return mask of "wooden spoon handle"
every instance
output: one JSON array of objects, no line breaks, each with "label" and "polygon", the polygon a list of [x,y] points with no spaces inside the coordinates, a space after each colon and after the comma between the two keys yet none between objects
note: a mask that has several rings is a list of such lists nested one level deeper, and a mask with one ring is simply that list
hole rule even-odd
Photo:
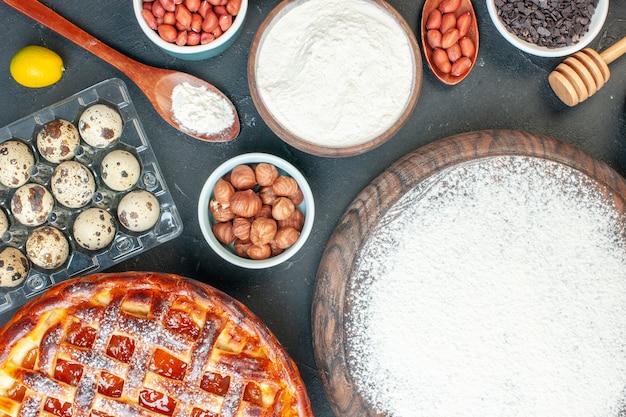
[{"label": "wooden spoon handle", "polygon": [[626,52],[626,36],[608,48],[604,51],[599,54],[605,62],[609,64],[621,56]]},{"label": "wooden spoon handle", "polygon": [[128,57],[108,46],[58,14],[37,0],[2,0],[7,4],[20,12],[78,45],[102,59],[116,68],[133,80],[136,84],[141,85],[141,78],[136,75],[142,72],[139,67],[146,67],[146,66]]}]

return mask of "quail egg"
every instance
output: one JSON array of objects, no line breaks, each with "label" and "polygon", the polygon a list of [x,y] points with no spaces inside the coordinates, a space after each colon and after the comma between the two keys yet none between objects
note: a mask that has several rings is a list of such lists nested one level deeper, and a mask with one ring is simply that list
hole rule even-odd
[{"label": "quail egg", "polygon": [[124,150],[114,150],[107,154],[103,159],[101,163],[101,177],[104,183],[110,188],[116,191],[126,191],[133,187],[137,182],[141,173],[141,169],[138,159],[131,153]]},{"label": "quail egg", "polygon": [[18,188],[27,182],[29,178],[29,168],[35,164],[35,159],[33,153],[28,145],[16,140],[9,140],[0,144],[0,182],[7,187],[14,188]]},{"label": "quail egg", "polygon": [[122,120],[120,114],[112,108],[103,104],[96,104],[89,107],[81,114],[78,124],[80,135],[86,143],[96,148],[104,148],[116,142],[122,134],[123,126]]},{"label": "quail egg", "polygon": [[44,223],[47,219],[54,206],[54,199],[51,193],[43,186],[35,183],[27,183],[16,190],[11,199],[11,210],[16,220],[22,224],[28,226],[38,226]]},{"label": "quail egg", "polygon": [[45,124],[37,134],[36,143],[37,148],[42,157],[48,161],[57,164],[63,161],[69,160],[74,157],[74,151],[80,144],[80,138],[77,128],[70,122],[63,119],[56,119]]},{"label": "quail egg", "polygon": [[99,250],[109,245],[115,237],[116,231],[116,224],[114,218],[108,211],[98,208],[89,208],[78,215],[73,226],[73,235],[77,244],[88,250]]},{"label": "quail egg", "polygon": [[79,208],[84,206],[90,202],[96,189],[96,184],[92,173],[86,166],[76,161],[65,161],[58,165],[54,171],[50,183],[52,193],[59,203],[69,208]]},{"label": "quail egg", "polygon": [[5,247],[0,253],[0,288],[15,287],[22,283],[28,275],[30,268],[28,260],[24,254],[18,249],[11,247]]},{"label": "quail egg", "polygon": [[8,219],[4,211],[0,209],[0,238],[9,228],[10,224]]},{"label": "quail egg", "polygon": [[69,244],[67,239],[61,231],[51,226],[43,226],[34,230],[29,236],[25,246],[27,255],[33,264],[45,269],[56,269],[65,263],[69,255]]},{"label": "quail egg", "polygon": [[142,232],[151,228],[156,224],[160,217],[160,205],[156,197],[151,193],[145,190],[136,190],[128,193],[119,201],[117,212],[119,221],[125,227],[131,231],[138,232]]}]

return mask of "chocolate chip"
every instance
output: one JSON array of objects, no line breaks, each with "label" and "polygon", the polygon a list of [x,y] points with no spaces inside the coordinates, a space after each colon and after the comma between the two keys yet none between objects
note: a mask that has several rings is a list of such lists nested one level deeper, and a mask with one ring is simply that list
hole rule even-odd
[{"label": "chocolate chip", "polygon": [[525,41],[544,47],[555,48],[573,45],[587,32],[592,17],[596,9],[598,0],[495,0],[494,3],[501,21],[509,31]]}]

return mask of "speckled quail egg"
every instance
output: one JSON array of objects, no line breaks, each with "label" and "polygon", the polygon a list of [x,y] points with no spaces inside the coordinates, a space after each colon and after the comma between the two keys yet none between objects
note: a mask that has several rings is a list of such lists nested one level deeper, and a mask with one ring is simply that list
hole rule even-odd
[{"label": "speckled quail egg", "polygon": [[82,247],[88,250],[99,250],[109,245],[115,237],[116,231],[116,223],[112,215],[105,210],[93,207],[86,210],[80,213],[75,220],[73,227],[73,235],[77,243]]},{"label": "speckled quail egg", "polygon": [[29,273],[30,267],[28,260],[24,254],[18,249],[11,247],[5,247],[0,253],[0,288],[15,287],[23,282]]},{"label": "speckled quail egg", "polygon": [[86,166],[76,161],[64,161],[56,167],[51,178],[50,185],[52,193],[59,203],[69,208],[79,208],[84,206],[90,202],[96,189],[96,184],[92,173]]},{"label": "speckled quail egg", "polygon": [[22,224],[28,226],[38,226],[44,223],[47,219],[54,206],[54,199],[51,193],[44,186],[34,183],[28,183],[17,189],[11,199],[11,210],[16,220]]},{"label": "speckled quail egg", "polygon": [[35,158],[33,153],[29,146],[20,141],[14,140],[9,140],[0,144],[0,183],[11,188],[18,188],[27,182],[29,178],[29,168],[35,164]]},{"label": "speckled quail egg", "polygon": [[10,223],[4,211],[0,209],[0,237],[9,229]]},{"label": "speckled quail egg", "polygon": [[58,268],[65,263],[69,255],[69,244],[67,239],[61,231],[51,226],[43,226],[34,230],[29,236],[26,242],[26,254],[33,264],[45,269],[54,269]]},{"label": "speckled quail egg", "polygon": [[160,205],[156,197],[151,193],[145,190],[136,190],[128,193],[119,201],[117,212],[119,221],[125,227],[131,231],[138,232],[142,232],[151,228],[156,224],[160,217]]},{"label": "speckled quail egg", "polygon": [[109,106],[102,104],[96,104],[89,107],[81,114],[78,124],[80,135],[87,144],[97,148],[104,148],[116,142],[122,134],[123,126],[122,118],[118,112]]},{"label": "speckled quail egg", "polygon": [[115,150],[108,153],[103,159],[101,163],[101,177],[104,183],[110,188],[116,191],[126,191],[133,187],[137,182],[141,173],[141,167],[139,162],[133,154],[124,150]]},{"label": "speckled quail egg", "polygon": [[46,123],[37,134],[36,143],[37,148],[41,156],[48,161],[57,164],[63,161],[69,160],[74,157],[74,151],[80,144],[80,137],[77,128],[69,121],[62,119],[57,119]]}]

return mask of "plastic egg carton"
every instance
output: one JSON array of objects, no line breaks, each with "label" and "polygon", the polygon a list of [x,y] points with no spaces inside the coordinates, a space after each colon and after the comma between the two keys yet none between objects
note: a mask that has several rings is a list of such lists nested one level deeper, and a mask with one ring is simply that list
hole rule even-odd
[{"label": "plastic egg carton", "polygon": [[[56,165],[45,160],[37,151],[36,136],[45,123],[57,119],[64,119],[71,122],[77,127],[79,118],[84,110],[93,104],[105,104],[117,110],[123,121],[123,132],[119,140],[107,148],[99,149],[86,146],[90,151],[74,158],[88,167],[96,180],[96,195],[101,199],[95,198],[87,205],[78,209],[69,209],[54,201],[64,215],[61,219],[50,216],[46,223],[61,230],[69,241],[70,253],[65,263],[57,270],[48,270],[38,267],[31,262],[28,276],[19,286],[11,288],[0,288],[0,324],[8,319],[14,310],[55,284],[69,278],[98,272],[155,247],[180,235],[183,229],[182,220],[162,175],[155,155],[133,105],[125,84],[120,79],[109,79],[80,92],[66,99],[34,113],[0,129],[0,143],[13,139],[22,141],[30,146],[40,172],[52,172]],[[72,223],[78,214],[90,207],[106,208],[116,221],[117,229],[114,239],[107,247],[96,251],[86,250],[77,244],[72,235]],[[126,193],[138,189],[148,190],[156,197],[160,205],[160,217],[155,226],[144,232],[133,232],[124,228],[117,216],[117,203]],[[141,175],[136,185],[128,191],[115,191],[108,188],[100,178],[100,162],[105,155],[115,149],[127,150],[136,156],[141,166]],[[23,226],[12,216],[10,201],[15,190],[0,185],[0,205],[10,221],[9,239],[4,238],[0,243],[0,250],[7,246],[17,247],[26,256],[25,244],[28,234],[36,228]],[[50,175],[30,178],[29,182],[38,182],[50,190]]]}]

